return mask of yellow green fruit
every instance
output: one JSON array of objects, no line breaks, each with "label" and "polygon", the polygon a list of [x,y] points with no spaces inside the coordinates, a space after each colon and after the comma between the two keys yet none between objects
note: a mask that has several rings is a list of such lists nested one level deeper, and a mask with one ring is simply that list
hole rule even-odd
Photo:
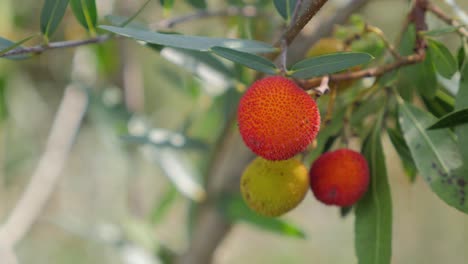
[{"label": "yellow green fruit", "polygon": [[309,186],[308,171],[306,167],[297,159],[291,159],[279,161],[271,161],[258,157],[248,165],[243,174],[241,180],[241,193],[247,205],[253,210],[261,215],[273,217],[279,216],[295,208],[304,198],[307,192]]}]

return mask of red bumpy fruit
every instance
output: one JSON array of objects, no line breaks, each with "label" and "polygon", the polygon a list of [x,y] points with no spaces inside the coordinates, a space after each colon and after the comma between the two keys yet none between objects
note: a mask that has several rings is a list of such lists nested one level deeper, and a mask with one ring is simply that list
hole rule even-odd
[{"label": "red bumpy fruit", "polygon": [[312,165],[309,173],[311,189],[318,200],[328,205],[349,206],[357,202],[363,196],[367,189],[369,184],[369,171],[366,159],[359,153],[349,149],[340,149],[335,151],[326,153],[320,156]]},{"label": "red bumpy fruit", "polygon": [[317,135],[320,125],[320,115],[315,101],[294,82],[282,76],[272,76],[254,82],[240,100],[238,111],[238,121],[240,133],[246,145],[256,154],[268,160],[283,160],[288,159],[305,150]]}]

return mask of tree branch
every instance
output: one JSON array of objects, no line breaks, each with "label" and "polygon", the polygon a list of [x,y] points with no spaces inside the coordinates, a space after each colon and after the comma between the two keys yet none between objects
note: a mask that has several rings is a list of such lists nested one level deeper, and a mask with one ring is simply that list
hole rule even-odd
[{"label": "tree branch", "polygon": [[2,261],[15,253],[11,252],[16,244],[24,237],[38,217],[50,196],[58,180],[70,152],[75,137],[79,128],[87,106],[87,96],[82,89],[70,86],[66,90],[52,126],[45,149],[26,189],[7,219],[5,223],[0,227],[0,253],[4,253],[0,257]]},{"label": "tree branch", "polygon": [[[214,158],[211,162],[212,166],[206,178],[207,182],[207,187],[208,199],[203,203],[199,207],[195,221],[194,231],[187,252],[179,258],[178,263],[183,264],[207,264],[212,262],[213,255],[216,249],[229,231],[232,225],[218,210],[216,203],[222,193],[232,192],[234,188],[238,192],[239,178],[247,164],[251,161],[254,156],[252,152],[245,147],[239,134],[237,129],[230,125],[233,122],[230,122],[225,133],[221,136]],[[307,7],[305,12],[282,35],[275,45],[279,45],[284,41],[289,44],[298,34],[301,30],[326,2],[323,0],[313,1]],[[275,59],[279,53],[269,55],[271,59]],[[235,114],[232,120],[235,121]]]},{"label": "tree branch", "polygon": [[[398,56],[395,62],[371,68],[355,71],[334,74],[330,75],[330,81],[335,82],[362,78],[367,77],[375,77],[380,76],[386,73],[402,67],[418,63],[424,61],[426,54],[426,47],[427,47],[425,39],[416,33],[415,53],[404,57]],[[417,32],[426,30],[427,26],[425,20],[425,14],[428,4],[428,0],[416,0],[415,3],[408,16],[408,21],[414,23]],[[298,83],[306,90],[312,89],[320,85],[323,77],[317,77],[307,80],[299,80]]]},{"label": "tree branch", "polygon": [[[463,25],[457,21],[446,14],[437,6],[433,5],[432,3],[428,3],[427,7],[427,11],[428,10],[440,19],[449,25],[457,27]],[[468,38],[468,31],[465,27],[461,27],[457,29],[457,32],[462,36],[466,38]]]},{"label": "tree branch", "polygon": [[46,45],[39,45],[31,47],[25,47],[12,50],[4,54],[0,55],[0,57],[9,57],[17,55],[34,54],[39,54],[43,52],[48,50],[59,49],[69,48],[92,44],[96,44],[105,42],[111,38],[112,36],[108,34],[104,35],[101,35],[94,38],[87,39],[85,40],[69,41],[53,42]]}]

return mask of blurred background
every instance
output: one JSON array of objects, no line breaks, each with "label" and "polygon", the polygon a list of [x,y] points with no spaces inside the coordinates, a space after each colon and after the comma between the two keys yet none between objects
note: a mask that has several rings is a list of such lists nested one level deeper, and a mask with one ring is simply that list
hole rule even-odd
[{"label": "blurred background", "polygon": [[[43,152],[54,117],[66,87],[71,83],[87,91],[89,103],[85,117],[53,195],[37,222],[16,248],[20,263],[33,264],[124,263],[141,264],[162,263],[176,253],[182,253],[189,247],[191,214],[195,201],[203,198],[202,179],[210,165],[210,151],[228,121],[228,117],[235,109],[242,85],[226,78],[230,71],[243,72],[244,82],[253,76],[251,71],[228,65],[228,72],[194,70],[184,56],[171,49],[156,50],[125,39],[115,39],[99,45],[50,51],[23,61],[0,60],[0,220],[6,218],[27,185]],[[340,217],[339,209],[322,205],[309,193],[302,204],[282,219],[302,229],[307,237],[297,238],[268,231],[240,221],[231,230],[215,252],[214,262],[220,264],[255,263],[355,263],[354,246],[353,216]],[[441,202],[418,176],[413,184],[403,172],[399,159],[385,134],[384,144],[394,207],[393,242],[393,263],[468,263],[468,217]],[[179,24],[172,30],[195,35],[253,38],[273,43],[281,30],[282,20],[269,1],[214,1],[208,1],[208,9],[223,10],[229,5],[259,4],[261,16],[255,19],[209,18]],[[1,0],[0,5],[0,36],[12,40],[19,40],[39,31],[39,18],[43,1],[27,0]],[[372,24],[382,29],[390,40],[397,38],[410,2],[401,0],[371,0],[356,11]],[[156,29],[162,25],[161,21],[195,12],[194,8],[184,1],[176,1],[172,10],[162,8],[158,1],[152,1],[138,18],[138,22]],[[105,15],[131,16],[145,1],[98,0],[99,19],[104,24],[110,24]],[[85,39],[88,35],[69,11],[51,41]],[[319,17],[314,18],[304,31],[304,36],[313,31],[320,20],[332,16],[346,0],[334,0],[326,4]],[[444,41],[455,48],[458,40],[449,36]],[[429,25],[436,27],[444,24],[429,16]],[[449,13],[451,9],[442,1],[434,1]],[[468,1],[458,1],[464,9],[468,11]],[[39,44],[40,39],[33,39],[27,45]]]}]

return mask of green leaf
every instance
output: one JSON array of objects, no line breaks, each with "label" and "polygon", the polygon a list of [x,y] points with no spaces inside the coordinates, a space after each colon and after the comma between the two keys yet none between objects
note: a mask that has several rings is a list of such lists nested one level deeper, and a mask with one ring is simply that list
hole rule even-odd
[{"label": "green leaf", "polygon": [[355,248],[359,264],[390,264],[392,247],[392,204],[390,190],[387,177],[387,173],[381,139],[381,129],[383,121],[383,112],[379,118],[372,132],[365,141],[363,147],[363,154],[368,162],[370,175],[371,178],[368,191],[361,200],[357,203],[355,211],[356,218],[355,221]]},{"label": "green leaf", "polygon": [[177,189],[175,188],[171,185],[161,198],[158,199],[158,202],[152,210],[150,218],[152,224],[155,225],[159,224],[170,208],[174,203],[175,199],[177,196]]},{"label": "green leaf", "polygon": [[458,50],[457,55],[458,69],[461,70],[463,66],[466,59],[466,55],[465,46],[463,39],[462,38],[462,42]]},{"label": "green leaf", "polygon": [[41,13],[40,22],[40,28],[45,37],[48,38],[54,33],[62,19],[65,13],[69,0],[45,0]]},{"label": "green leaf", "polygon": [[430,36],[432,37],[444,35],[450,33],[452,33],[456,31],[460,28],[467,26],[465,25],[461,25],[457,26],[450,26],[442,28],[426,31],[422,31],[419,33],[425,36]]},{"label": "green leaf", "polygon": [[414,182],[417,173],[417,169],[408,146],[405,141],[401,132],[400,129],[387,129],[387,132],[392,143],[399,156],[402,163],[403,167],[411,182]]},{"label": "green leaf", "polygon": [[167,12],[171,10],[172,10],[175,0],[160,0],[160,3],[163,7],[165,12]]},{"label": "green leaf", "polygon": [[97,24],[97,12],[95,0],[70,0],[70,4],[73,12],[75,16],[81,25],[92,32],[95,28]]},{"label": "green leaf", "polygon": [[221,47],[212,47],[211,50],[216,54],[227,59],[245,66],[258,71],[273,75],[278,74],[279,70],[274,63],[262,57],[256,55],[227,48]]},{"label": "green leaf", "polygon": [[417,78],[414,78],[416,87],[418,92],[422,95],[428,98],[433,98],[436,93],[438,88],[437,81],[436,70],[434,65],[439,62],[433,58],[433,53],[427,52],[425,60],[421,63],[417,64],[414,68]]},{"label": "green leaf", "polygon": [[[166,47],[161,50],[161,56],[173,63],[183,68],[201,79],[204,83],[204,91],[211,96],[216,96],[223,93],[234,84],[233,70],[221,62],[219,58],[209,53],[192,50],[181,49]],[[149,45],[153,47],[154,43]]]},{"label": "green leaf", "polygon": [[280,234],[280,235],[304,239],[306,236],[302,229],[284,220],[277,218],[273,218],[261,216],[252,211],[245,203],[240,195],[225,195],[218,200],[218,208],[226,218],[233,222],[242,221],[247,223],[272,232]]},{"label": "green leaf", "polygon": [[468,212],[468,206],[465,202],[464,193],[467,192],[468,182],[468,174],[464,173],[460,174],[459,168],[463,165],[458,150],[454,135],[449,129],[429,130],[424,129],[434,122],[435,118],[431,114],[419,109],[408,103],[401,103],[399,106],[399,122],[403,131],[403,135],[420,174],[436,195],[448,204],[464,212]]},{"label": "green leaf", "polygon": [[297,0],[274,0],[273,2],[275,7],[278,12],[286,21],[290,21],[296,5]]},{"label": "green leaf", "polygon": [[2,76],[0,76],[0,122],[3,122],[8,116],[8,111],[7,102],[6,91],[7,83],[6,79]]},{"label": "green leaf", "polygon": [[428,39],[428,53],[432,57],[435,67],[440,74],[444,77],[450,79],[457,70],[457,62],[450,52],[446,46],[441,43],[431,39]]},{"label": "green leaf", "polygon": [[186,0],[187,4],[188,3],[192,6],[198,9],[206,9],[207,7],[207,5],[206,0]]},{"label": "green leaf", "polygon": [[429,130],[433,129],[448,128],[468,123],[468,108],[464,108],[450,113],[442,117],[435,122],[435,123],[428,127]]},{"label": "green leaf", "polygon": [[310,78],[327,74],[330,74],[338,72],[354,66],[366,63],[373,59],[373,57],[367,53],[353,52],[339,52],[341,53],[336,53],[319,56],[310,58],[300,61],[292,66],[290,71],[287,73],[292,76],[298,78]]},{"label": "green leaf", "polygon": [[[460,72],[460,80],[458,92],[456,96],[455,105],[455,110],[460,110],[468,107],[468,63],[465,63],[465,65]],[[458,139],[458,145],[463,159],[464,167],[468,167],[468,124],[464,124],[456,127],[455,131]]]},{"label": "green leaf", "polygon": [[126,28],[111,26],[100,26],[102,29],[127,37],[143,41],[150,43],[179,48],[202,51],[208,51],[213,47],[218,46],[235,49],[241,51],[252,53],[263,53],[274,52],[276,49],[269,44],[262,42],[252,40],[240,39],[214,38],[207,37],[172,34],[166,34],[131,28]]},{"label": "green leaf", "polygon": [[453,111],[454,109],[454,98],[450,95],[445,92],[441,89],[438,89],[434,98],[427,98],[423,96],[420,98],[422,99],[425,106],[429,111],[431,113],[435,116],[439,118]]},{"label": "green leaf", "polygon": [[[31,36],[30,36],[23,39],[15,43],[8,40],[0,37],[0,56],[6,53],[19,47],[26,42],[37,36],[36,34]],[[25,59],[31,57],[31,55],[29,54],[26,54],[22,55],[18,55],[5,57],[8,59]]]}]

